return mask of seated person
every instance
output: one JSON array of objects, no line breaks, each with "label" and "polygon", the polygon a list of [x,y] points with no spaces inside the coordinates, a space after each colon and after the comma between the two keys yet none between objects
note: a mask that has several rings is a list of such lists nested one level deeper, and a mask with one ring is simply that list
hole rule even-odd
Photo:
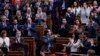
[{"label": "seated person", "polygon": [[1,33],[0,42],[0,49],[4,54],[3,53],[4,56],[7,55],[8,51],[9,51],[10,41],[9,37],[7,37],[7,33],[4,29]]},{"label": "seated person", "polygon": [[45,52],[49,52],[49,49],[54,47],[54,36],[53,38],[52,33],[50,29],[47,29],[44,33],[44,35],[42,39],[43,44],[42,45],[41,51]]},{"label": "seated person", "polygon": [[13,22],[11,26],[10,25],[10,30],[11,36],[15,36],[16,35],[15,32],[21,30],[21,27],[18,23],[17,19],[13,19]]},{"label": "seated person", "polygon": [[69,29],[69,24],[67,24],[67,20],[66,19],[62,19],[62,23],[60,28],[59,31],[59,35],[62,37],[67,37]]},{"label": "seated person", "polygon": [[84,44],[80,46],[80,53],[85,54],[87,53],[88,49],[90,49],[91,45],[90,41],[88,41],[88,33],[87,32],[83,32],[80,36],[82,37],[80,37],[81,39],[81,43]]},{"label": "seated person", "polygon": [[16,35],[13,40],[14,41],[13,46],[13,50],[16,51],[23,51],[24,49],[24,40],[21,36],[21,31],[17,31],[16,34]]},{"label": "seated person", "polygon": [[35,20],[37,25],[41,25],[45,28],[43,29],[47,29],[48,28],[46,23],[47,17],[47,15],[45,11],[41,9],[43,8],[39,7],[37,10],[36,17],[35,15]]},{"label": "seated person", "polygon": [[4,15],[3,15],[0,20],[1,20],[0,23],[0,32],[3,30],[7,30],[5,31],[9,32],[9,22],[6,16]]},{"label": "seated person", "polygon": [[87,55],[85,56],[96,56],[95,51],[91,49],[89,49]]},{"label": "seated person", "polygon": [[28,22],[24,24],[24,30],[25,36],[30,37],[34,37],[35,35],[35,33],[36,25],[33,23],[31,18],[28,18],[27,21]]},{"label": "seated person", "polygon": [[24,38],[21,37],[21,31],[17,31],[16,34],[16,35],[13,40],[14,41],[12,45],[12,51],[24,51],[24,55],[27,55],[27,47],[24,43]]},{"label": "seated person", "polygon": [[66,47],[70,47],[71,49],[71,53],[79,53],[79,49],[81,45],[83,45],[81,42],[80,38],[79,40],[79,33],[75,32],[73,35],[73,38],[71,38],[69,43],[66,45],[67,44],[63,44],[64,48]]}]

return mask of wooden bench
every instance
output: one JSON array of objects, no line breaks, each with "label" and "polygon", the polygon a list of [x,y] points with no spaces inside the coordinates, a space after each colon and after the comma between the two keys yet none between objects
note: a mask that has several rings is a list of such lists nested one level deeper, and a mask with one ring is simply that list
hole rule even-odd
[{"label": "wooden bench", "polygon": [[26,37],[28,38],[24,38],[26,46],[27,45],[28,45],[28,49],[30,50],[28,50],[29,54],[28,56],[36,56],[36,45],[35,40],[32,39],[34,38],[30,38]]},{"label": "wooden bench", "polygon": [[49,15],[46,21],[48,28],[50,28],[52,31],[52,20],[51,15]]},{"label": "wooden bench", "polygon": [[[56,52],[56,54],[57,56],[61,56],[65,53],[60,52]],[[85,54],[78,54],[72,53],[72,56],[81,56]],[[45,52],[45,56],[49,56],[49,53],[47,52]]]},{"label": "wooden bench", "polygon": [[[8,54],[8,56],[24,56],[24,55],[23,51],[9,51]],[[2,56],[2,54],[4,53],[0,52],[0,56]]]},{"label": "wooden bench", "polygon": [[[22,37],[24,38],[25,46],[27,46],[28,50],[27,56],[36,56],[36,44],[34,39],[30,37]],[[11,37],[10,40],[12,44],[13,42],[13,38],[15,37]]]},{"label": "wooden bench", "polygon": [[56,38],[55,41],[54,45],[55,49],[57,52],[61,52],[61,51],[63,48],[62,44],[66,44],[70,41],[69,40],[68,38],[60,37],[58,38]]},{"label": "wooden bench", "polygon": [[44,35],[44,27],[40,25],[37,25],[36,28],[36,32],[40,38],[41,37]]}]

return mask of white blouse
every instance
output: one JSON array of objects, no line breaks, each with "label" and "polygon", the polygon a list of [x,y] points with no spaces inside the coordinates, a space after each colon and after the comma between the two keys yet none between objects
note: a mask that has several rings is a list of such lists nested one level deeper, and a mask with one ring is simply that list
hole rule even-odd
[{"label": "white blouse", "polygon": [[79,40],[75,43],[74,44],[74,39],[71,39],[70,42],[71,52],[78,52],[80,50],[78,49],[81,45],[82,44],[80,39],[77,39]]},{"label": "white blouse", "polygon": [[91,12],[91,8],[89,7],[88,6],[85,10],[82,6],[81,8],[80,14],[81,20],[81,22],[87,24],[88,24],[89,20],[90,12]]},{"label": "white blouse", "polygon": [[78,8],[72,8],[72,11],[77,17],[80,13],[80,9],[81,11],[80,7],[76,7]]},{"label": "white blouse", "polygon": [[5,45],[3,45],[9,49],[10,44],[10,40],[9,37],[5,37],[4,40],[1,36],[0,38],[0,47],[2,47],[4,41],[5,43]]}]

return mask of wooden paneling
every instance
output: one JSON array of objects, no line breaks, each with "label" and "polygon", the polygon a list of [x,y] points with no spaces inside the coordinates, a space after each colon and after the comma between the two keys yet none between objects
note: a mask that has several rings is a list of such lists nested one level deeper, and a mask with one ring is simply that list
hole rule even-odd
[{"label": "wooden paneling", "polygon": [[[23,51],[9,51],[8,54],[8,56],[24,56],[24,55]],[[4,53],[0,52],[0,56],[2,56],[2,54]]]},{"label": "wooden paneling", "polygon": [[54,43],[55,47],[54,45],[56,51],[58,52],[62,52],[61,51],[63,48],[62,44],[67,44],[69,41],[69,39],[67,38],[60,37],[55,39],[55,45]]},{"label": "wooden paneling", "polygon": [[36,47],[35,40],[32,39],[34,38],[30,38],[26,37],[28,38],[23,38],[25,39],[25,43],[28,47],[28,52],[29,52],[28,56],[36,56]]},{"label": "wooden paneling", "polygon": [[41,37],[44,35],[44,27],[40,25],[37,25],[36,27],[36,31],[38,36]]},{"label": "wooden paneling", "polygon": [[[27,46],[28,51],[27,56],[36,56],[36,44],[34,39],[30,37],[23,37],[24,39],[25,46]],[[15,37],[11,37],[10,40],[12,45],[13,41],[13,38]]]},{"label": "wooden paneling", "polygon": [[[65,53],[59,52],[54,53],[57,55],[55,56],[61,56]],[[72,56],[84,56],[84,54],[72,54]],[[45,52],[45,56],[49,56],[49,53],[47,52]]]},{"label": "wooden paneling", "polygon": [[46,22],[48,26],[48,29],[49,27],[52,31],[52,20],[51,15],[49,15],[46,21]]}]

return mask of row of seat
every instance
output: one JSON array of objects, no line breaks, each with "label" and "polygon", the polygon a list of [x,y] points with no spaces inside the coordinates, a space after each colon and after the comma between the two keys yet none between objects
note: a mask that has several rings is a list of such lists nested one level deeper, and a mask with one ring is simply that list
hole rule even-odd
[{"label": "row of seat", "polygon": [[[24,38],[25,46],[26,44],[28,48],[28,52],[27,56],[36,56],[36,44],[35,39],[34,39],[30,37],[22,37]],[[57,38],[55,38],[55,42],[54,45],[56,52],[61,52],[61,51],[63,48],[62,44],[67,44],[69,42],[69,38],[59,37]],[[23,54],[24,56],[23,51],[9,51],[8,55],[11,56],[23,56]],[[15,37],[10,37],[11,45],[13,42],[13,38]],[[62,54],[61,53],[57,53],[58,56]],[[0,54],[1,55],[2,55],[1,51]],[[45,54],[48,55],[48,53]]]},{"label": "row of seat", "polygon": [[[24,56],[24,55],[23,51],[9,51],[8,54],[8,56]],[[4,55],[2,54],[4,53],[0,52],[0,56]]]},{"label": "row of seat", "polygon": [[[31,37],[23,37],[24,38],[24,42],[26,47],[27,45],[28,51],[27,51],[27,56],[36,56],[36,42],[35,42],[35,39],[31,38]],[[10,37],[10,40],[11,42],[10,43],[11,43],[11,46],[14,40],[13,40],[14,37]],[[15,52],[13,53],[13,52],[10,52],[10,55],[12,53],[12,55],[14,54],[15,55],[19,54]],[[19,52],[19,53],[21,53]]]},{"label": "row of seat", "polygon": [[[72,53],[72,56],[84,56],[86,54],[76,54]],[[60,52],[56,52],[56,54],[57,56],[61,56],[65,53]],[[47,52],[45,52],[45,56],[49,56],[49,53]]]}]

